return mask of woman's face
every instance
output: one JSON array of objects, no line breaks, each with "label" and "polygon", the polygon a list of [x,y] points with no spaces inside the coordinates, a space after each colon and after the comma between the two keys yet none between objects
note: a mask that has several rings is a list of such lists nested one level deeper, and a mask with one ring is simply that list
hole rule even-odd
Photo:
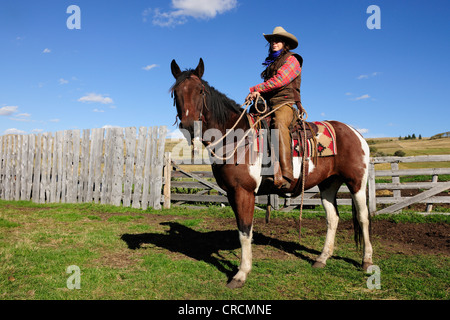
[{"label": "woman's face", "polygon": [[284,47],[284,43],[280,40],[282,39],[276,39],[276,38],[271,41],[271,48],[273,52],[275,52],[283,49]]}]

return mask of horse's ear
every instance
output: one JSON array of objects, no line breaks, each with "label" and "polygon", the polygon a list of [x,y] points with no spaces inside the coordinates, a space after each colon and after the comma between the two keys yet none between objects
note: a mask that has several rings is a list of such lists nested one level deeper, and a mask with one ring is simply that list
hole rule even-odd
[{"label": "horse's ear", "polygon": [[180,67],[178,65],[175,60],[174,58],[171,63],[171,71],[173,75],[176,78],[174,79],[178,78],[178,77],[181,73]]},{"label": "horse's ear", "polygon": [[199,78],[203,78],[202,77],[204,73],[204,63],[202,59],[203,58],[200,58],[199,63],[195,70],[194,69],[194,74],[198,76]]}]

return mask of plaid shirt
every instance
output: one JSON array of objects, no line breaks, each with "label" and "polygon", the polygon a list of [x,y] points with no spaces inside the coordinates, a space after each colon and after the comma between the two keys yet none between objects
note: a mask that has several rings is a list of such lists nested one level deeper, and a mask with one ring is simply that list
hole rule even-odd
[{"label": "plaid shirt", "polygon": [[301,74],[301,69],[300,65],[298,61],[294,56],[290,56],[278,71],[277,74],[266,81],[250,88],[250,92],[257,92],[264,93],[272,91],[283,87],[290,83]]}]

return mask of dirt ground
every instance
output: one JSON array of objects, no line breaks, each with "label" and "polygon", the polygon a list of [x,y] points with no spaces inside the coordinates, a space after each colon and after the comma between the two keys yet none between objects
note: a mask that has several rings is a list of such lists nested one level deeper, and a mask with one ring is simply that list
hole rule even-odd
[{"label": "dirt ground", "polygon": [[[371,240],[379,242],[384,250],[402,254],[439,254],[450,255],[450,225],[443,223],[398,223],[382,220],[382,221],[371,221]],[[261,219],[255,228],[265,234],[273,234],[274,237],[282,239],[284,235],[291,234],[294,229],[298,230],[298,221],[288,220],[283,219],[277,220],[272,220],[268,225]],[[309,234],[326,235],[326,219],[303,219],[302,224],[302,230],[306,230],[305,237]],[[353,238],[353,225],[352,221],[341,221],[338,226],[337,235],[344,233],[344,237]],[[298,232],[295,237],[298,242]]]},{"label": "dirt ground", "polygon": [[[128,234],[122,235],[122,240],[126,242],[130,249],[147,248],[152,248],[168,254],[175,259],[191,258],[210,262],[229,258],[221,256],[224,251],[237,249],[240,247],[236,225],[234,218],[224,218],[202,217],[200,224],[190,227],[186,220],[192,220],[192,218],[176,216],[158,215],[146,218],[156,233]],[[298,219],[272,219],[267,225],[262,217],[254,220],[253,255],[254,259],[270,257],[272,259],[285,259],[302,258],[312,262],[322,249],[323,243],[312,245],[308,243],[308,236],[320,236],[324,239],[326,232],[326,222],[324,218],[318,219],[302,219],[302,236],[303,240],[298,238]],[[397,223],[383,220],[371,222],[371,237],[372,243],[383,249],[384,254],[400,254],[409,255],[426,254],[450,256],[450,226],[445,223]],[[338,226],[337,239],[337,245],[342,244],[342,236],[347,243],[353,242],[353,221],[341,221]]]}]

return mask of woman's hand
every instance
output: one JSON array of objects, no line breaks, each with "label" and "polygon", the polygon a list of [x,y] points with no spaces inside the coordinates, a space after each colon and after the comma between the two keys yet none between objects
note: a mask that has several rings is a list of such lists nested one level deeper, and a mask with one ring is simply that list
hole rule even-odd
[{"label": "woman's hand", "polygon": [[260,95],[259,92],[250,92],[246,98],[245,101],[252,101],[254,100]]}]

